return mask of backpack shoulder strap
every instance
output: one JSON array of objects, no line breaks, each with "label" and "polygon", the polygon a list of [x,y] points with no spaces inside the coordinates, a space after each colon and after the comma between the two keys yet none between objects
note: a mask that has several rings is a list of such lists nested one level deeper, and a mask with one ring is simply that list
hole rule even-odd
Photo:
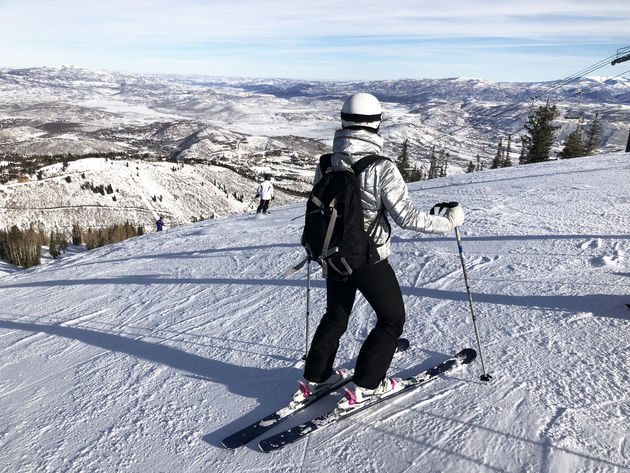
[{"label": "backpack shoulder strap", "polygon": [[322,175],[326,173],[327,169],[331,167],[331,162],[332,154],[328,153],[329,154],[324,154],[320,156],[319,164],[321,173]]},{"label": "backpack shoulder strap", "polygon": [[388,159],[388,158],[378,155],[369,155],[362,158],[353,165],[352,167],[354,174],[358,176],[362,172],[369,166],[374,163],[378,161]]}]

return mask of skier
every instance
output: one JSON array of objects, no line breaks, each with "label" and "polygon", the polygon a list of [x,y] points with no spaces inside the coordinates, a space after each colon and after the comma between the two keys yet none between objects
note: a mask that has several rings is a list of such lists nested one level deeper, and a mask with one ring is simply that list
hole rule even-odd
[{"label": "skier", "polygon": [[259,185],[258,190],[256,196],[260,198],[260,203],[257,209],[257,214],[261,213],[261,210],[265,215],[268,211],[269,203],[274,197],[274,193],[273,186],[271,182],[271,178],[269,174],[265,174],[264,179]]},{"label": "skier", "polygon": [[156,222],[156,227],[158,232],[163,230],[163,221],[162,216],[159,216],[159,218]]},{"label": "skier", "polygon": [[[386,378],[405,319],[405,310],[400,287],[396,276],[387,259],[390,254],[390,228],[387,213],[399,227],[425,233],[444,233],[463,223],[464,213],[460,206],[448,209],[444,216],[433,216],[415,209],[408,194],[407,186],[395,164],[387,159],[381,159],[367,167],[358,177],[361,191],[364,227],[377,247],[378,261],[355,270],[344,282],[330,278],[326,280],[327,308],[313,337],[306,361],[301,389],[293,395],[293,402],[299,403],[311,394],[339,380],[341,375],[332,369],[340,339],[346,329],[357,291],[361,292],[376,313],[377,322],[362,345],[357,358],[353,380],[349,387],[347,396],[340,400],[338,407],[344,411],[373,397],[401,387],[400,380]],[[346,100],[341,111],[342,128],[335,132],[331,161],[333,166],[350,167],[364,156],[382,153],[383,139],[379,133],[381,118],[381,105],[375,96],[365,93],[356,93]],[[315,184],[323,177],[319,165],[316,170]]]}]

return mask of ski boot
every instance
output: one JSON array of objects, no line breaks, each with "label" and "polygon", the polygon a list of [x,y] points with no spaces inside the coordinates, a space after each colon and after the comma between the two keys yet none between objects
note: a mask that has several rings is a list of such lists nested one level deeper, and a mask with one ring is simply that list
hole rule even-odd
[{"label": "ski boot", "polygon": [[401,378],[384,378],[375,389],[364,388],[356,385],[350,388],[345,388],[346,394],[337,404],[337,408],[342,411],[348,411],[361,404],[377,398],[384,397],[403,388],[404,384]]},{"label": "ski boot", "polygon": [[351,371],[344,369],[339,369],[334,371],[332,375],[326,380],[320,383],[316,383],[305,380],[298,381],[300,386],[298,391],[292,396],[292,404],[296,405],[304,402],[311,396],[315,395],[320,391],[329,389],[351,375]]}]

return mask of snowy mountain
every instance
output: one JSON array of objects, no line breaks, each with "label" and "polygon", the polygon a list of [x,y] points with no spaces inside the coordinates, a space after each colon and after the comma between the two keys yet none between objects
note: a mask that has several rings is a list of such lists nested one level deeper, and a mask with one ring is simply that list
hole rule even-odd
[{"label": "snowy mountain", "polygon": [[[566,136],[577,127],[578,116],[584,116],[586,124],[599,112],[603,128],[601,152],[624,150],[630,121],[630,81],[623,78],[587,78],[569,83],[494,83],[477,79],[409,80],[368,82],[318,82],[275,79],[263,80],[215,78],[196,76],[153,76],[100,71],[66,66],[25,69],[0,69],[0,174],[11,174],[12,163],[32,163],[29,183],[0,188],[13,199],[0,200],[0,210],[9,218],[0,227],[24,221],[42,225],[46,229],[69,229],[68,221],[78,219],[83,227],[127,221],[149,227],[158,212],[170,216],[172,224],[190,222],[193,216],[217,216],[245,211],[263,173],[270,173],[283,193],[278,203],[296,202],[308,190],[318,155],[329,150],[334,130],[339,126],[339,111],[344,98],[359,90],[373,92],[383,103],[385,118],[382,129],[386,141],[384,153],[396,159],[404,141],[408,139],[411,164],[428,169],[431,150],[449,152],[448,174],[460,173],[478,156],[489,166],[500,140],[512,135],[512,161],[517,163],[523,126],[528,116],[549,97],[560,108],[559,129],[555,151],[559,151]],[[57,168],[53,178],[37,181],[37,170],[49,155],[108,156],[133,162],[123,165],[97,164],[100,175],[93,181],[109,181],[130,198],[90,200],[90,208],[83,208],[81,199],[89,194],[77,190],[77,185],[90,185],[74,177],[92,172],[90,163],[71,165],[69,174]],[[174,185],[163,161],[187,163],[188,173],[179,173],[180,184]],[[127,172],[126,166],[146,168],[140,175]],[[169,198],[153,206],[153,196],[170,194]],[[77,213],[63,213],[62,208],[77,209]],[[58,184],[69,177],[72,181],[68,186]],[[29,195],[33,205],[22,198]],[[29,161],[39,156],[39,164]],[[48,169],[43,174],[53,177]]]},{"label": "snowy mountain", "polygon": [[[329,142],[338,122],[340,105],[347,96],[359,90],[372,92],[385,104],[384,134],[394,155],[403,140],[409,139],[419,161],[423,159],[432,145],[449,148],[455,160],[470,159],[479,153],[485,158],[493,156],[500,138],[512,133],[516,143],[532,107],[543,105],[548,98],[559,106],[564,115],[557,122],[563,127],[560,140],[575,128],[577,120],[563,117],[579,113],[589,118],[599,112],[606,130],[603,144],[615,150],[626,143],[628,116],[630,112],[630,79],[586,78],[572,82],[518,83],[497,83],[476,79],[408,80],[365,82],[323,82],[271,79],[266,80],[217,78],[198,76],[149,76],[97,71],[67,66],[18,70],[0,69],[0,90],[3,96],[0,115],[4,139],[0,151],[22,154],[44,154],[40,137],[58,152],[94,152],[103,150],[149,152],[164,156],[180,155],[206,159],[214,155],[234,157],[237,143],[243,133],[263,137],[302,137]],[[240,154],[259,153],[275,146],[264,142]],[[207,141],[209,149],[189,150],[191,142]],[[290,150],[299,152],[304,143],[285,143]],[[71,143],[77,135],[88,140],[84,143]]]},{"label": "snowy mountain", "polygon": [[[0,470],[13,472],[32,471],[224,472],[243,471],[475,472],[498,471],[543,472],[629,472],[630,448],[628,429],[630,378],[626,365],[629,354],[630,240],[630,166],[626,152],[454,176],[410,185],[410,194],[417,208],[428,209],[436,202],[458,200],[466,210],[463,244],[486,363],[494,378],[490,384],[481,383],[479,362],[378,409],[361,414],[270,456],[258,452],[255,442],[233,452],[219,446],[222,438],[281,406],[298,386],[304,349],[306,277],[304,270],[287,279],[283,272],[304,255],[299,243],[303,203],[277,207],[269,217],[241,215],[196,223],[146,235],[0,277],[0,341]],[[404,335],[412,341],[412,349],[394,360],[390,374],[409,375],[464,347],[476,345],[454,235],[420,235],[394,227],[391,263],[399,277],[407,311]],[[375,320],[365,300],[359,297],[336,360],[340,367],[352,367],[360,346]],[[324,311],[324,285],[318,273],[312,282],[311,331]],[[283,425],[287,427],[335,405],[334,395]]]}]

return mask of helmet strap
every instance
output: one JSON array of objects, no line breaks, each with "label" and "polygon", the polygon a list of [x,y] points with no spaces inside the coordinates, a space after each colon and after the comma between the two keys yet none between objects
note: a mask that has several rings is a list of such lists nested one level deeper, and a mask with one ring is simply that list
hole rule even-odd
[{"label": "helmet strap", "polygon": [[360,126],[356,125],[343,127],[342,125],[342,128],[346,130],[364,130],[375,134],[379,134],[378,133],[380,129],[380,123],[377,129],[365,126]]}]

